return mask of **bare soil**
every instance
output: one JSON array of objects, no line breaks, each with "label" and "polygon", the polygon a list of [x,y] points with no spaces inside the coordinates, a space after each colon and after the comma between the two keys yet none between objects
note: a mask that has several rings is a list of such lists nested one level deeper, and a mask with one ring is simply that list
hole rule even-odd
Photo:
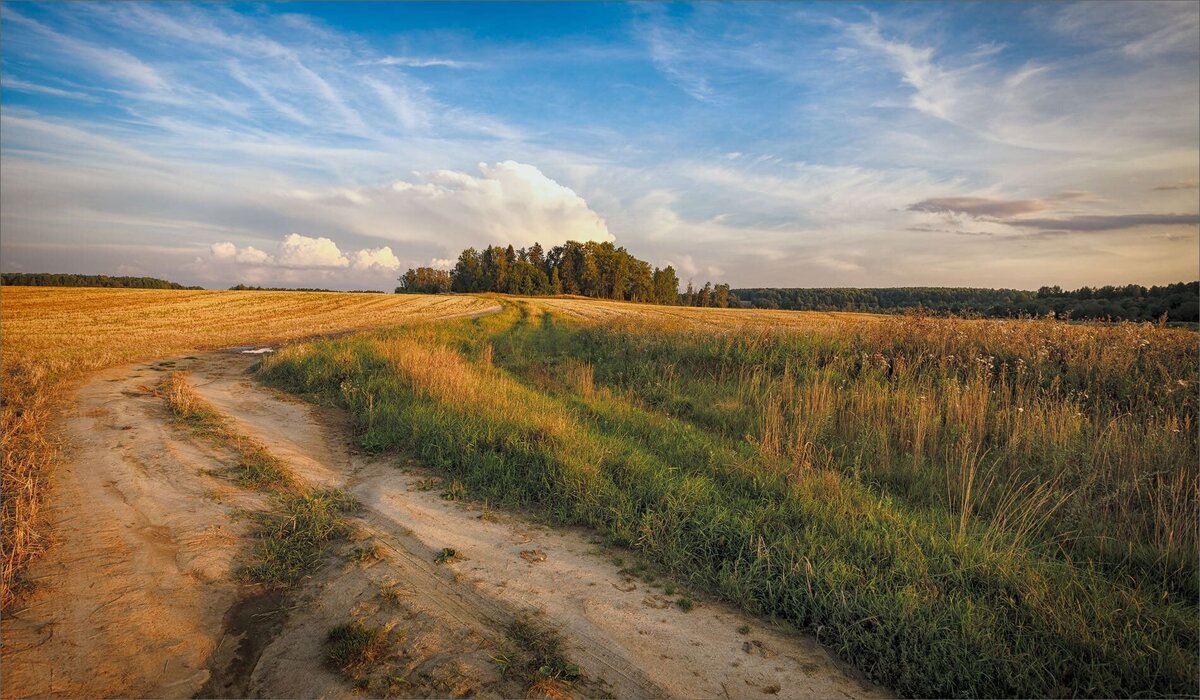
[{"label": "bare soil", "polygon": [[[396,456],[360,455],[351,445],[345,416],[265,388],[248,372],[257,357],[224,351],[97,372],[79,391],[75,407],[64,419],[71,454],[52,478],[54,548],[29,570],[38,589],[3,620],[3,697],[339,697],[363,693],[324,663],[323,641],[330,628],[355,619],[387,629],[391,650],[365,692],[438,697],[513,697],[526,691],[496,663],[513,652],[505,630],[514,619],[529,614],[564,637],[567,654],[586,676],[571,689],[575,695],[630,697],[884,697],[888,693],[835,660],[813,638],[782,630],[717,601],[702,598],[687,612],[664,589],[665,581],[649,582],[622,572],[613,555],[632,557],[604,547],[587,531],[551,529],[528,517],[446,499],[438,477]],[[307,483],[348,488],[365,506],[351,521],[354,541],[332,552],[324,569],[286,595],[237,584],[232,574],[251,546],[249,513],[271,507],[265,495],[239,488],[221,475],[231,456],[174,427],[153,388],[169,368],[190,371],[195,387],[244,433],[260,441]],[[379,556],[354,560],[352,548],[376,548]],[[445,547],[457,552],[448,562],[436,561]]]}]

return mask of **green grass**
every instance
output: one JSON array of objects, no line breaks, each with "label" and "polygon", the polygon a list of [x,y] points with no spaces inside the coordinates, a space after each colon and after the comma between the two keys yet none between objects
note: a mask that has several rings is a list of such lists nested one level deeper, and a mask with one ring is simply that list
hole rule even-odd
[{"label": "green grass", "polygon": [[275,510],[256,515],[259,526],[251,562],[240,569],[239,576],[245,581],[272,586],[293,586],[321,567],[327,546],[333,541],[344,538],[348,528],[342,516],[358,508],[358,504],[349,493],[339,490],[325,490],[298,495],[279,495],[279,506]]},{"label": "green grass", "polygon": [[368,450],[405,449],[491,503],[536,510],[555,523],[591,526],[683,583],[816,633],[821,642],[897,693],[922,696],[1108,696],[1196,694],[1200,640],[1196,546],[1196,350],[1194,336],[1138,326],[1098,327],[1035,322],[977,323],[907,319],[805,334],[730,332],[629,324],[582,326],[512,307],[493,317],[342,338],[288,348],[264,361],[262,377],[277,386],[347,408],[356,418],[361,444]]}]

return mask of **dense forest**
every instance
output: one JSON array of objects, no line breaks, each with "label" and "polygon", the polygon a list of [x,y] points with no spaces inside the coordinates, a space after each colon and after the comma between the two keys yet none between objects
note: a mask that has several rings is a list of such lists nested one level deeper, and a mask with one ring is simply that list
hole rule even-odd
[{"label": "dense forest", "polygon": [[1155,321],[1165,318],[1168,322],[1197,322],[1200,318],[1200,282],[1180,283],[1146,288],[1139,285],[1084,287],[1074,290],[1064,290],[1057,286],[1031,291],[1008,289],[916,287],[896,288],[758,288],[733,290],[742,306],[754,308],[897,313],[920,308],[930,313],[994,317],[1044,316],[1052,313],[1059,318]]},{"label": "dense forest", "polygon": [[687,292],[680,294],[678,276],[673,267],[656,268],[610,243],[568,241],[547,251],[538,242],[527,248],[491,246],[479,251],[471,247],[461,253],[453,270],[449,271],[426,267],[410,269],[399,278],[398,293],[495,292],[525,295],[578,295],[597,298],[666,304],[727,307],[736,303],[728,285],[707,283],[697,291],[689,281]]},{"label": "dense forest", "polygon": [[56,273],[1,273],[0,284],[9,286],[94,287],[119,288],[170,289],[202,289],[202,287],[186,287],[177,283],[150,277],[137,277]]}]

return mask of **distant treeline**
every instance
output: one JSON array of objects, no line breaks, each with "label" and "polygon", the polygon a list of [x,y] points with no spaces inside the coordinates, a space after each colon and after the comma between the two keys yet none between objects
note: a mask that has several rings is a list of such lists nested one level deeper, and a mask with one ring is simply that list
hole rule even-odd
[{"label": "distant treeline", "polygon": [[597,298],[666,304],[686,304],[700,306],[729,306],[735,303],[728,285],[705,284],[698,292],[689,281],[686,294],[679,293],[679,279],[673,267],[657,268],[610,243],[569,241],[546,252],[538,242],[527,248],[491,246],[479,251],[471,247],[461,253],[453,270],[449,271],[426,267],[410,269],[399,278],[398,293],[493,292],[526,295],[578,295]]},{"label": "distant treeline", "polygon": [[170,281],[149,277],[136,277],[118,276],[44,273],[1,273],[0,284],[7,286],[91,287],[116,288],[173,289],[185,289],[196,290],[204,288],[198,286],[188,287]]},{"label": "distant treeline", "polygon": [[386,292],[378,290],[349,290],[349,291],[320,288],[293,288],[271,287],[251,286],[240,283],[229,288],[232,291],[285,291],[308,292],[327,292],[350,293],[381,294]]},{"label": "distant treeline", "polygon": [[1145,287],[1138,285],[1086,287],[1067,291],[1057,286],[1031,291],[1008,289],[921,287],[886,288],[758,288],[733,290],[742,305],[750,308],[897,313],[920,308],[935,314],[974,315],[991,317],[1042,316],[1052,313],[1059,318],[1156,321],[1164,317],[1171,322],[1197,322],[1200,318],[1200,282],[1178,283],[1162,286]]}]

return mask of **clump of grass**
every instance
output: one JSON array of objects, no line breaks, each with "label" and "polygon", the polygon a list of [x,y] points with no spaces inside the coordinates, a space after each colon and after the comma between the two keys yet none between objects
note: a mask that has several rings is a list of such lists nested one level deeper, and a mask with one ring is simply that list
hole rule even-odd
[{"label": "clump of grass", "polygon": [[382,600],[390,604],[399,604],[407,594],[405,590],[398,584],[393,582],[384,582],[379,585],[379,595]]},{"label": "clump of grass", "polygon": [[503,676],[513,677],[527,687],[527,695],[533,697],[566,697],[573,683],[582,676],[579,667],[570,661],[565,652],[562,639],[553,630],[529,616],[523,616],[512,622],[507,629],[508,637],[515,647],[514,654],[499,656],[494,658]]},{"label": "clump of grass", "polygon": [[173,371],[159,384],[159,392],[163,397],[175,421],[186,428],[194,435],[222,443],[232,440],[237,435],[215,408],[197,393],[183,372]]},{"label": "clump of grass", "polygon": [[292,477],[285,462],[271,453],[263,446],[251,443],[241,445],[236,474],[236,481],[243,486],[261,488],[281,487],[292,484]]},{"label": "clump of grass", "polygon": [[459,555],[456,549],[448,547],[445,547],[435,555],[434,561],[439,564],[449,563],[457,560]]},{"label": "clump of grass", "polygon": [[684,612],[689,612],[695,608],[695,601],[689,596],[685,596],[680,598],[676,601],[676,605]]},{"label": "clump of grass", "polygon": [[381,627],[366,625],[358,620],[332,628],[327,635],[324,644],[326,662],[333,669],[348,679],[357,680],[370,665],[382,659],[387,653],[387,634]]},{"label": "clump of grass", "polygon": [[240,569],[240,577],[246,581],[272,586],[292,586],[319,568],[327,546],[333,540],[345,536],[347,528],[342,515],[358,508],[357,501],[347,492],[335,489],[292,496],[281,496],[280,506],[276,511],[258,515],[259,526],[253,562]]},{"label": "clump of grass", "polygon": [[751,628],[748,624],[743,624],[737,628],[737,632],[744,635],[751,633]]}]

